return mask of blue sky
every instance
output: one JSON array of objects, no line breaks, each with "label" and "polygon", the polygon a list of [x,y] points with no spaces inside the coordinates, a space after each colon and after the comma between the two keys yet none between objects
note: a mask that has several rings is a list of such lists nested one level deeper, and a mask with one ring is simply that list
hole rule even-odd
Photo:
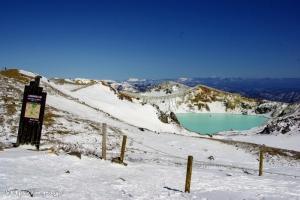
[{"label": "blue sky", "polygon": [[259,1],[252,0],[202,1],[163,1],[147,0],[129,1],[62,1],[0,0],[0,66],[15,66],[51,77],[78,77],[116,79],[125,79],[129,77],[149,78],[204,77],[216,76],[227,77],[300,77],[300,1],[295,0]]}]

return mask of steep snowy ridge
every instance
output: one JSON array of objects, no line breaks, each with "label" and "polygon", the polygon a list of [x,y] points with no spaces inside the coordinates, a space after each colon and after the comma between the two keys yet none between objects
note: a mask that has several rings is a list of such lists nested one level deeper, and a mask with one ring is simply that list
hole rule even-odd
[{"label": "steep snowy ridge", "polygon": [[110,88],[100,83],[93,85],[88,87],[77,91],[73,93],[74,97],[77,97],[78,99],[104,111],[119,119],[120,119],[130,124],[152,130],[167,132],[173,132],[176,130],[172,126],[168,124],[164,124],[158,119],[157,114],[157,110],[153,106],[149,105],[143,105],[134,99],[131,101],[124,99],[120,99]]}]

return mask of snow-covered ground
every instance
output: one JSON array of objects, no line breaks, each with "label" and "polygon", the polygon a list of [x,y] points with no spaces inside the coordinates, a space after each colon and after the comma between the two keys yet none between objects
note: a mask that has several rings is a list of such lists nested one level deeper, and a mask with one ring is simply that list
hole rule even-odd
[{"label": "snow-covered ground", "polygon": [[225,134],[221,136],[213,136],[216,138],[228,139],[238,141],[242,141],[249,142],[257,144],[263,144],[268,146],[275,147],[292,150],[299,151],[300,151],[300,146],[299,141],[300,143],[300,137],[299,133],[293,133],[285,135],[281,134],[277,135],[267,135],[248,133],[249,134],[243,133],[238,133],[233,135],[229,134]]},{"label": "snow-covered ground", "polygon": [[[266,155],[264,166],[265,173],[263,177],[258,177],[258,153],[256,148],[243,148],[208,139],[199,138],[197,134],[189,132],[173,124],[164,124],[159,122],[153,107],[125,100],[121,100],[107,87],[99,83],[74,91],[70,88],[50,82],[43,77],[42,84],[48,92],[47,105],[56,110],[60,117],[56,119],[56,123],[68,130],[80,130],[75,133],[71,131],[63,134],[55,133],[58,129],[44,128],[40,152],[34,151],[28,146],[1,150],[1,143],[9,144],[15,140],[14,135],[3,132],[0,136],[0,199],[144,199],[300,199],[300,162],[287,157]],[[108,123],[108,161],[104,161],[98,158],[101,154],[101,130],[96,129],[90,130],[88,125],[98,126],[103,123]],[[194,159],[191,190],[191,194],[183,193],[186,169],[186,160],[188,155],[193,155]],[[121,137],[124,133],[128,137],[125,161],[128,166],[111,163],[109,160],[119,155]],[[231,135],[232,139],[247,140],[253,139],[255,143],[272,144],[267,142],[267,136],[256,136],[253,130],[245,135],[235,136]],[[68,155],[57,146],[70,145],[71,149],[87,153],[80,159],[75,156]],[[291,136],[290,142],[294,145],[293,150],[297,150],[297,143],[298,137]],[[274,145],[281,147],[279,141],[274,138]],[[45,148],[53,148],[57,154],[52,153]],[[53,132],[50,136],[45,130]],[[139,129],[142,127],[150,129]]]},{"label": "snow-covered ground", "polygon": [[[186,161],[182,159],[156,152],[138,153],[134,155],[129,151],[126,158],[127,167],[98,159],[83,156],[82,159],[64,154],[57,155],[44,151],[37,152],[30,150],[26,146],[15,149],[8,149],[0,153],[0,199],[32,199],[31,194],[34,199],[101,199],[105,200],[124,199],[300,199],[300,172],[299,168],[277,164],[278,167],[293,175],[298,175],[298,177],[270,174],[259,177],[256,171],[234,169],[205,165],[197,161],[198,157],[194,157],[194,161],[191,188],[191,193],[183,193],[184,188],[186,168]],[[231,157],[244,162],[247,167],[257,167],[256,158],[237,150]],[[217,154],[225,156],[219,160],[227,161],[233,148],[229,146],[223,149],[208,149],[214,152],[222,152]],[[205,145],[201,147],[196,143],[190,147],[191,151],[200,152],[204,155],[211,155],[202,150],[213,144]],[[171,140],[175,146],[181,140]],[[271,172],[277,170],[267,169]],[[218,147],[226,147],[222,145]]]}]

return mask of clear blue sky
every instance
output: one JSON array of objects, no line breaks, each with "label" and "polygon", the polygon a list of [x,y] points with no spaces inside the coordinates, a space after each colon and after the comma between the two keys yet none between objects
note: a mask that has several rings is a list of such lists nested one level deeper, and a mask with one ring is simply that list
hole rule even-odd
[{"label": "clear blue sky", "polygon": [[125,79],[129,77],[150,78],[201,77],[215,76],[228,77],[300,77],[300,0],[279,0],[275,1],[259,0],[190,1],[186,0],[180,1],[173,0],[167,1],[140,0],[136,1],[125,0],[97,1],[62,1],[0,0],[0,66],[16,66],[43,74],[49,77],[79,77],[117,79]]}]

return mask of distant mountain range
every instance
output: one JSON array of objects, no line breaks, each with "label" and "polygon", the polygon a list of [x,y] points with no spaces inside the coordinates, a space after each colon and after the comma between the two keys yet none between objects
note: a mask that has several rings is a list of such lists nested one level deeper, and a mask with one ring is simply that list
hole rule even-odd
[{"label": "distant mountain range", "polygon": [[141,80],[133,81],[133,79],[129,80],[131,86],[136,90],[140,92],[144,92],[151,88],[155,85],[165,81],[173,81],[181,83],[192,87],[201,84],[229,92],[238,93],[244,96],[261,99],[291,103],[298,102],[300,101],[300,78],[221,78],[215,77],[217,78],[187,78],[171,79],[149,80]]}]

